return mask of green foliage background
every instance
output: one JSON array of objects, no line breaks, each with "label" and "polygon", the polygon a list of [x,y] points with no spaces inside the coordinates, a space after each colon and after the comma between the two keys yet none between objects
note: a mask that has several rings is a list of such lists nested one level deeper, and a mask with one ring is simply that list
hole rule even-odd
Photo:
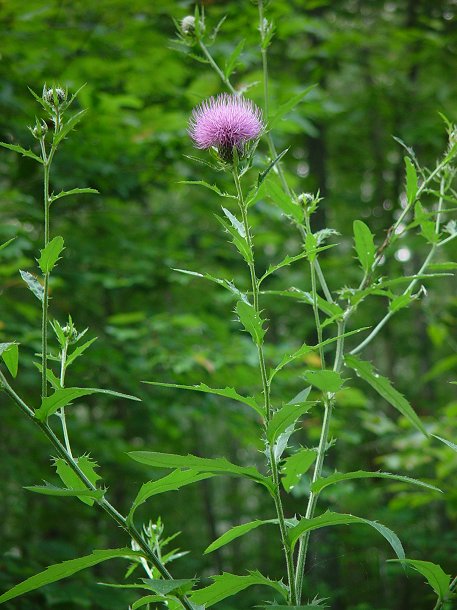
[{"label": "green foliage background", "polygon": [[[204,271],[248,285],[247,275],[214,217],[220,202],[208,192],[178,184],[184,179],[223,183],[226,179],[184,157],[195,153],[185,131],[191,108],[203,98],[224,90],[209,66],[176,49],[173,21],[193,11],[191,3],[166,0],[72,0],[0,0],[0,140],[34,145],[26,126],[33,123],[36,106],[26,87],[40,91],[44,82],[65,84],[73,91],[87,82],[78,100],[89,112],[75,134],[64,143],[55,161],[53,191],[80,186],[96,187],[102,195],[68,198],[53,204],[52,234],[65,236],[65,255],[52,277],[51,314],[64,323],[67,314],[99,340],[69,373],[69,384],[112,388],[141,396],[143,403],[128,403],[102,396],[87,397],[67,413],[76,451],[91,452],[115,503],[126,512],[141,483],[150,478],[148,471],[126,458],[127,450],[145,449],[210,456],[225,455],[237,463],[262,463],[255,419],[230,401],[197,393],[182,393],[139,384],[144,379],[190,384],[203,381],[215,387],[258,388],[254,349],[235,321],[230,297],[215,286],[173,272],[173,267]],[[314,82],[319,84],[302,105],[281,122],[275,136],[278,151],[291,146],[284,162],[297,192],[320,190],[324,198],[316,222],[338,230],[338,245],[323,256],[322,264],[332,289],[357,284],[361,278],[352,247],[352,220],[362,217],[381,244],[403,194],[403,153],[393,134],[412,146],[423,164],[432,165],[447,143],[438,110],[456,122],[456,4],[451,0],[332,1],[328,0],[272,0],[268,10],[277,27],[270,53],[272,105],[279,104]],[[338,441],[329,454],[326,472],[380,468],[427,479],[447,492],[443,497],[380,480],[347,482],[324,493],[321,506],[379,520],[400,534],[409,557],[439,562],[447,572],[456,573],[457,457],[445,447],[423,439],[367,388],[354,381],[354,388],[339,393],[333,432]],[[1,413],[0,591],[51,563],[123,543],[118,531],[96,511],[76,500],[30,495],[22,486],[55,479],[45,439],[24,420],[4,395],[0,395]],[[443,278],[427,285],[428,295],[396,315],[364,354],[405,394],[433,431],[456,441],[457,400],[448,381],[457,378],[455,278]],[[251,519],[272,517],[267,497],[242,479],[210,480],[152,500],[137,511],[144,521],[162,515],[169,533],[182,529],[179,545],[192,552],[173,567],[177,577],[259,568],[273,578],[283,574],[278,541],[269,528],[260,529],[220,552],[202,558],[202,549],[227,528]],[[0,243],[18,234],[16,241],[4,251],[1,266],[0,340],[21,342],[20,389],[36,407],[40,378],[32,362],[40,347],[40,309],[20,278],[18,269],[33,270],[42,238],[41,175],[32,160],[0,152]],[[415,575],[406,578],[398,567],[384,562],[392,554],[383,541],[362,527],[344,527],[313,533],[311,562],[306,577],[308,596],[331,596],[333,610],[394,610],[431,608],[433,596]],[[132,596],[93,584],[122,578],[123,566],[113,562],[5,606],[17,609],[126,608]],[[209,28],[228,15],[212,51],[221,65],[242,38],[247,40],[234,81],[237,86],[260,80],[257,7],[249,1],[205,2]],[[265,296],[263,304],[269,317],[268,356],[272,362],[304,341],[315,342],[311,307]],[[299,235],[270,202],[261,202],[252,214],[259,268],[300,251]],[[413,274],[427,254],[425,241],[411,233],[400,247],[407,247],[411,258],[402,262],[391,253],[382,273]],[[298,263],[269,280],[267,289],[311,288],[307,264]],[[303,388],[302,369],[320,364],[311,358],[282,375],[277,397],[292,397]],[[371,325],[385,314],[386,300],[373,296],[352,319],[352,328]],[[317,444],[321,414],[315,409],[296,438],[305,446]],[[287,514],[304,512],[306,480],[286,499]],[[219,606],[225,610],[250,607],[262,597],[255,589]],[[441,260],[455,260],[455,240],[441,254]],[[261,104],[261,83],[250,88],[249,95]]]}]

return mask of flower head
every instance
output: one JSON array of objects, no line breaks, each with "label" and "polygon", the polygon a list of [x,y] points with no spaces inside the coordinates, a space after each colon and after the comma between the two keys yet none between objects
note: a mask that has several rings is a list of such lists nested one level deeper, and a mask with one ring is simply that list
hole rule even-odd
[{"label": "flower head", "polygon": [[225,94],[221,94],[216,97],[212,97],[202,103],[193,110],[189,123],[188,133],[197,147],[201,149],[216,148],[221,158],[229,162],[233,160],[233,149],[236,148],[241,157],[245,152],[247,143],[258,138],[264,127],[261,111],[253,102],[240,96]]}]

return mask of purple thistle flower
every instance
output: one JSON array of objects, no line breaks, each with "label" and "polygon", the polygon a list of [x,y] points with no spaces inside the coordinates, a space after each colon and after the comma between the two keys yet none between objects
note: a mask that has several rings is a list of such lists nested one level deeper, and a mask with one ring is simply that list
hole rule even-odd
[{"label": "purple thistle flower", "polygon": [[188,132],[196,147],[201,149],[216,148],[222,158],[226,161],[231,161],[233,156],[233,147],[237,148],[238,152],[242,155],[248,142],[257,138],[264,128],[261,110],[250,100],[234,95],[224,93],[206,100],[194,109],[190,118]]}]

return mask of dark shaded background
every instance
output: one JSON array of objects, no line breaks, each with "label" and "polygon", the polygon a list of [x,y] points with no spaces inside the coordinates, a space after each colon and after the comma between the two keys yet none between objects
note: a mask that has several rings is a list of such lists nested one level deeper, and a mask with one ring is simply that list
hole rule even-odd
[{"label": "dark shaded background", "polygon": [[[33,146],[28,127],[38,110],[26,86],[40,91],[44,82],[65,84],[73,91],[87,82],[78,99],[88,116],[62,147],[55,162],[52,190],[88,186],[99,189],[101,196],[67,198],[53,205],[52,233],[65,236],[66,251],[53,277],[51,311],[62,323],[70,311],[77,326],[100,339],[69,373],[68,384],[112,388],[142,396],[142,404],[91,396],[73,407],[68,417],[75,450],[96,458],[113,503],[125,512],[141,484],[152,474],[125,456],[132,448],[226,457],[238,463],[262,462],[256,420],[229,401],[205,395],[153,388],[139,384],[143,378],[189,384],[203,381],[215,387],[231,384],[243,391],[258,387],[255,354],[247,336],[239,332],[229,294],[171,270],[176,267],[209,272],[247,286],[247,275],[214,218],[220,202],[208,192],[177,184],[180,179],[205,179],[224,185],[224,179],[183,156],[194,152],[185,130],[190,109],[204,97],[224,90],[210,68],[176,49],[173,21],[194,10],[190,2],[130,0],[69,1],[65,0],[0,0],[0,140]],[[362,217],[381,243],[399,208],[403,187],[403,151],[392,134],[411,144],[423,165],[433,165],[447,143],[440,112],[456,121],[456,4],[455,0],[312,1],[273,0],[268,10],[277,27],[270,53],[272,106],[277,105],[313,82],[319,87],[281,124],[274,137],[279,150],[291,146],[284,162],[295,190],[325,195],[314,226],[327,224],[342,234],[321,262],[333,290],[358,283],[361,277],[352,248],[352,221]],[[348,482],[328,490],[320,506],[380,520],[400,535],[409,557],[439,562],[447,572],[456,573],[456,455],[444,447],[420,437],[379,398],[357,383],[339,395],[332,433],[338,440],[329,455],[326,472],[380,468],[430,480],[447,492],[443,497],[380,480]],[[45,441],[0,394],[1,493],[0,512],[0,591],[51,563],[126,543],[120,532],[97,511],[75,500],[36,496],[22,489],[43,479],[56,481]],[[448,380],[455,379],[457,359],[455,278],[430,282],[427,296],[396,316],[364,353],[406,395],[432,431],[455,440],[457,401]],[[175,575],[214,574],[222,569],[240,574],[255,567],[274,578],[284,574],[277,536],[269,528],[260,529],[220,552],[202,558],[202,551],[215,536],[243,521],[271,517],[272,506],[260,491],[241,479],[216,479],[150,501],[137,512],[144,521],[162,516],[169,534],[180,529],[179,546],[192,552],[173,567]],[[30,403],[37,406],[39,376],[32,363],[40,345],[40,314],[38,303],[20,280],[18,269],[33,270],[42,238],[41,175],[32,161],[0,151],[0,242],[18,234],[16,241],[1,254],[0,341],[21,341],[21,364],[17,385]],[[307,595],[331,596],[333,610],[429,610],[434,597],[417,576],[404,576],[399,568],[385,563],[392,553],[381,538],[362,527],[323,530],[312,537],[311,559],[306,577]],[[10,603],[6,609],[122,609],[135,597],[95,585],[95,581],[121,579],[126,566],[113,562]],[[261,80],[256,6],[248,1],[205,2],[208,29],[228,15],[212,51],[221,64],[243,37],[247,41],[234,81],[236,86]],[[269,321],[268,359],[276,362],[285,350],[315,340],[311,308],[265,297]],[[298,234],[269,202],[261,202],[252,213],[259,269],[301,249]],[[410,259],[402,262],[394,249],[382,269],[383,275],[410,274],[419,268],[428,250],[423,239],[411,232],[398,247],[407,247]],[[271,278],[268,288],[311,287],[307,266],[300,263]],[[280,376],[275,396],[294,396],[303,386],[300,376],[305,366],[319,366],[312,358]],[[352,319],[353,328],[372,324],[386,312],[386,300],[373,296]],[[317,409],[305,421],[296,441],[313,447],[319,436],[320,414]],[[264,597],[254,589],[219,605],[223,610],[251,607]],[[285,500],[288,515],[305,511],[306,480]],[[455,241],[440,256],[442,261],[455,260]],[[260,83],[249,90],[250,97],[262,104]]]}]

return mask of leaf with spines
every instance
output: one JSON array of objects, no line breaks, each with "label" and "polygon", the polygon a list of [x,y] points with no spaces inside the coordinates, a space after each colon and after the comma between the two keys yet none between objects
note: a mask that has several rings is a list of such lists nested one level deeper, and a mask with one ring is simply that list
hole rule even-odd
[{"label": "leaf with spines", "polygon": [[314,84],[297,94],[293,96],[286,102],[280,106],[272,113],[268,119],[268,124],[269,130],[275,125],[286,115],[298,105],[308,94],[312,90],[318,85]]},{"label": "leaf with spines", "polygon": [[105,492],[101,489],[93,490],[87,488],[83,488],[82,482],[79,489],[71,489],[58,487],[45,481],[45,485],[39,486],[27,486],[23,488],[26,490],[43,495],[65,497],[87,497],[96,500],[100,500],[103,496]]},{"label": "leaf with spines", "polygon": [[[79,477],[64,459],[60,458],[56,458],[55,461],[56,472],[68,489],[77,490],[81,489],[90,490],[90,489]],[[75,459],[75,460],[79,468],[84,474],[91,484],[95,486],[97,482],[101,477],[95,470],[98,466],[96,462],[92,460],[89,456],[84,455]],[[82,502],[91,506],[94,504],[94,499],[86,494],[77,496]]]},{"label": "leaf with spines", "polygon": [[38,261],[40,268],[44,275],[46,275],[50,273],[59,259],[60,254],[64,248],[64,239],[60,236],[56,236],[49,242],[45,248],[40,251],[41,255]]},{"label": "leaf with spines", "polygon": [[419,418],[406,398],[395,389],[387,378],[380,375],[376,372],[370,362],[364,361],[353,355],[345,355],[345,364],[354,370],[358,376],[368,383],[373,389],[403,415],[416,428],[428,437],[427,431]]},{"label": "leaf with spines", "polygon": [[25,271],[19,270],[21,276],[33,294],[42,302],[44,298],[44,288],[37,279],[37,278],[30,273]]},{"label": "leaf with spines", "polygon": [[184,456],[180,455],[164,453],[143,451],[134,451],[127,454],[137,462],[156,468],[173,469],[188,469],[196,472],[211,473],[218,475],[224,475],[239,476],[248,478],[267,487],[267,489],[271,489],[271,480],[260,473],[253,467],[244,467],[236,465],[223,458],[204,458],[189,454]]},{"label": "leaf with spines", "polygon": [[317,453],[315,449],[303,448],[285,459],[284,460],[281,467],[282,483],[286,492],[290,492],[298,483],[301,478],[309,469],[316,459]]},{"label": "leaf with spines", "polygon": [[50,198],[50,203],[62,198],[74,195],[83,194],[99,194],[99,191],[92,188],[86,187],[84,188],[77,188],[71,189],[67,191],[61,191],[56,195],[52,194]]},{"label": "leaf with spines", "polygon": [[158,579],[144,578],[143,581],[150,589],[159,594],[164,596],[174,592],[183,594],[193,587],[196,582],[196,579]]},{"label": "leaf with spines", "polygon": [[225,77],[228,79],[236,68],[238,64],[239,57],[243,51],[245,43],[245,39],[241,39],[225,63],[224,72]]},{"label": "leaf with spines", "polygon": [[264,321],[256,311],[252,305],[244,301],[241,300],[237,302],[236,309],[239,319],[244,328],[251,336],[256,345],[262,345],[266,331],[263,327]]},{"label": "leaf with spines", "polygon": [[17,376],[18,368],[18,363],[19,355],[18,344],[15,342],[10,342],[6,343],[0,343],[0,354],[6,366],[10,373],[14,378]]},{"label": "leaf with spines", "polygon": [[275,265],[270,265],[268,269],[258,281],[259,286],[267,277],[283,267],[288,266],[294,262],[302,259],[308,256],[307,252],[303,252],[299,254],[294,256],[287,255],[282,261]]},{"label": "leaf with spines", "polygon": [[289,530],[289,541],[293,550],[296,543],[303,534],[308,531],[312,531],[324,527],[340,525],[361,524],[368,525],[376,530],[385,538],[392,548],[399,559],[403,559],[405,556],[403,548],[397,535],[391,530],[378,522],[369,520],[349,514],[344,514],[327,511],[327,512],[317,517],[309,519],[304,518],[300,520],[298,524]]},{"label": "leaf with spines", "polygon": [[363,222],[359,220],[355,220],[353,224],[355,247],[358,258],[365,273],[370,271],[375,260],[376,248],[374,244],[373,235],[367,225]]},{"label": "leaf with spines", "polygon": [[406,192],[408,204],[412,204],[416,199],[418,188],[418,179],[416,169],[414,165],[409,157],[404,157],[406,172]]},{"label": "leaf with spines", "polygon": [[289,427],[295,425],[299,417],[300,417],[308,412],[314,404],[313,402],[300,402],[298,403],[288,403],[275,412],[268,424],[266,432],[267,438],[270,444],[273,445],[281,434],[285,432]]},{"label": "leaf with spines", "polygon": [[389,310],[392,314],[403,308],[408,307],[414,298],[410,292],[396,296],[390,301],[389,306]]},{"label": "leaf with spines", "polygon": [[94,337],[86,342],[80,346],[76,347],[67,358],[66,363],[66,367],[68,367],[80,356],[97,340],[97,337]]},{"label": "leaf with spines", "polygon": [[341,389],[344,381],[341,377],[340,373],[332,370],[318,370],[314,371],[306,371],[304,375],[305,380],[309,383],[323,392],[334,393]]},{"label": "leaf with spines", "polygon": [[194,185],[198,185],[210,190],[216,193],[221,197],[226,198],[237,199],[237,196],[222,191],[214,184],[210,184],[202,180],[185,180],[177,182],[179,184]]},{"label": "leaf with spines", "polygon": [[74,129],[86,113],[86,109],[83,109],[68,119],[68,120],[57,133],[54,134],[53,139],[53,148],[56,148],[59,143],[67,136],[70,131]]},{"label": "leaf with spines", "polygon": [[255,520],[241,525],[235,526],[230,529],[218,538],[205,549],[204,553],[207,554],[212,552],[224,546],[232,541],[261,526],[267,524],[274,524],[278,523],[278,519],[270,519],[268,520]]},{"label": "leaf with spines", "polygon": [[249,264],[253,262],[252,253],[247,242],[246,238],[240,235],[239,231],[224,219],[221,217],[216,215],[216,217],[225,229],[232,237],[232,242],[235,246],[246,262]]},{"label": "leaf with spines", "polygon": [[138,559],[142,557],[142,553],[126,548],[116,549],[96,550],[90,555],[66,561],[50,566],[43,571],[25,580],[0,596],[0,604],[47,585],[59,581],[87,568],[91,567],[107,560],[115,558],[134,559]]},{"label": "leaf with spines", "polygon": [[277,205],[285,215],[294,219],[297,223],[301,223],[303,220],[303,211],[299,205],[293,201],[291,197],[285,192],[279,180],[275,174],[270,173],[257,190],[254,197],[249,199],[249,205],[253,204],[260,199],[267,198],[271,199],[275,205]]},{"label": "leaf with spines", "polygon": [[140,401],[139,398],[129,395],[110,390],[95,388],[59,388],[52,394],[43,399],[40,408],[35,411],[35,417],[41,421],[44,421],[51,415],[61,408],[64,407],[74,400],[78,398],[96,393],[100,393],[135,401]]},{"label": "leaf with spines", "polygon": [[324,489],[331,485],[348,480],[374,478],[388,479],[421,487],[433,491],[443,493],[440,489],[432,485],[410,477],[383,472],[378,471],[374,472],[360,470],[347,473],[342,473],[336,472],[324,478],[320,478],[311,485],[311,490],[315,493],[319,493]]},{"label": "leaf with spines", "polygon": [[271,580],[264,576],[259,571],[254,571],[245,576],[240,576],[229,573],[224,573],[218,576],[211,577],[214,582],[210,585],[191,594],[191,601],[203,605],[206,609],[225,599],[240,592],[248,587],[256,585],[265,585],[273,588],[286,599],[287,593],[286,587],[281,583]]},{"label": "leaf with spines", "polygon": [[166,476],[157,480],[147,482],[143,484],[132,504],[128,517],[131,521],[137,508],[152,496],[171,491],[176,491],[184,486],[212,477],[213,473],[203,473],[190,470],[180,470],[178,469]]},{"label": "leaf with spines", "polygon": [[287,148],[277,155],[275,159],[272,160],[264,171],[260,173],[258,177],[257,186],[254,192],[255,195],[250,195],[247,205],[249,206],[254,198],[257,193],[258,189],[267,176],[274,168],[280,161],[284,155],[288,152],[289,148]]},{"label": "leaf with spines", "polygon": [[42,159],[30,150],[24,148],[19,145],[10,144],[2,142],[0,142],[0,146],[8,149],[18,153],[25,157],[31,158],[41,164],[44,163]]},{"label": "leaf with spines", "polygon": [[431,562],[404,558],[401,560],[389,560],[387,561],[401,563],[401,565],[408,565],[424,576],[438,597],[439,601],[444,601],[448,596],[450,592],[449,590],[451,579],[450,575],[446,574],[443,570],[440,565]]},{"label": "leaf with spines", "polygon": [[223,207],[222,208],[224,214],[230,222],[232,226],[238,233],[241,238],[246,239],[246,231],[244,226],[242,222],[241,222],[227,209]]}]

